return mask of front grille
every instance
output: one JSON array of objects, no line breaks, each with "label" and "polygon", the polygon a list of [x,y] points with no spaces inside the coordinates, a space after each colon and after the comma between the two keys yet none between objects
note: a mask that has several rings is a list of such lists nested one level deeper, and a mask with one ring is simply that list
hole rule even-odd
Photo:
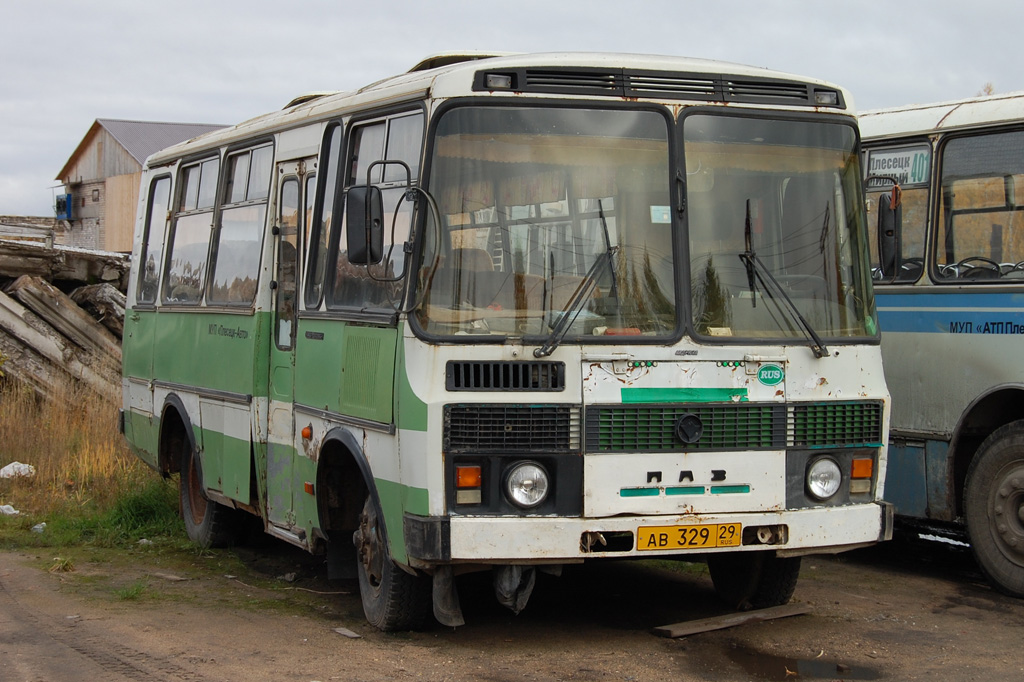
[{"label": "front grille", "polygon": [[[588,451],[615,452],[778,449],[784,448],[786,439],[786,409],[784,404],[758,404],[746,403],[712,404],[702,403],[693,405],[625,405],[588,407],[586,418],[586,439]],[[675,436],[675,424],[685,414],[695,414],[704,425],[703,434],[696,443],[685,444]]]},{"label": "front grille", "polygon": [[812,447],[833,446],[879,446],[883,443],[882,432],[882,402],[830,402],[821,403],[793,404],[793,416],[792,443],[795,446]]},{"label": "front grille", "polygon": [[[524,93],[541,93],[592,96],[607,96],[765,104],[780,104],[802,106],[828,106],[832,108],[845,109],[842,93],[831,88],[827,91],[836,95],[837,103],[830,105],[818,105],[814,94],[819,87],[809,83],[769,78],[734,78],[720,74],[670,72],[628,69],[566,68],[537,68],[503,69],[493,72],[512,77],[512,91]],[[474,91],[487,91],[486,78],[490,71],[479,71],[475,76]]]},{"label": "front grille", "polygon": [[446,368],[446,390],[451,391],[563,391],[565,386],[565,366],[563,362],[517,362],[501,361],[485,362],[463,361],[448,361]]},{"label": "front grille", "polygon": [[567,453],[580,451],[580,409],[575,405],[452,404],[444,406],[444,427],[443,446],[446,453],[530,452],[543,453]]},{"label": "front grille", "polygon": [[[788,447],[831,448],[877,446],[882,444],[882,402],[791,403],[759,403],[744,402],[715,404],[596,405],[587,407],[585,432],[587,452],[670,452],[784,449]],[[685,414],[695,414],[704,425],[703,433],[696,443],[686,444],[675,435],[675,423]]]}]

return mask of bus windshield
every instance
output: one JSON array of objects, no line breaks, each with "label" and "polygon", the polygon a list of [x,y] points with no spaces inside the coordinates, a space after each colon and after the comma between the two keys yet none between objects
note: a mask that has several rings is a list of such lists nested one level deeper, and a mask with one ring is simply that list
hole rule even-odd
[{"label": "bus windshield", "polygon": [[614,335],[668,339],[678,334],[677,310],[670,203],[669,122],[665,113],[649,110],[606,110],[571,108],[471,106],[447,110],[437,125],[430,176],[430,191],[437,201],[441,217],[440,230],[428,229],[419,267],[416,319],[427,334],[443,336],[521,337],[540,342],[556,333],[560,338],[577,340]]},{"label": "bus windshield", "polygon": [[698,336],[795,341],[818,337],[828,339],[875,336],[877,328],[871,290],[855,129],[853,125],[698,113],[682,119],[684,149],[693,325]]}]

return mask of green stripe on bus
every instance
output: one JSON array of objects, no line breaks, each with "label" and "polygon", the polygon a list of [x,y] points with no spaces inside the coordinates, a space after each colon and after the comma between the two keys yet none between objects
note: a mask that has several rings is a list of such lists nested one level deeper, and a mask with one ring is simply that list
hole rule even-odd
[{"label": "green stripe on bus", "polygon": [[398,428],[405,430],[426,432],[428,423],[427,405],[412,389],[408,376],[408,367],[406,359],[403,340],[404,336],[404,323],[399,325],[398,349],[396,355],[396,362],[397,398],[399,406],[396,410]]},{"label": "green stripe on bus", "polygon": [[374,480],[384,517],[390,549],[393,560],[402,563],[407,563],[407,553],[404,537],[404,513],[408,513],[421,516],[429,516],[429,492],[425,489],[412,487],[383,479],[378,478]]},{"label": "green stripe on bus", "polygon": [[705,492],[705,486],[681,486],[679,487],[667,487],[665,490],[667,495],[703,495]]},{"label": "green stripe on bus", "polygon": [[726,402],[738,400],[745,402],[748,398],[747,388],[621,388],[621,402],[626,403],[685,403]]},{"label": "green stripe on bus", "polygon": [[659,488],[622,488],[620,491],[620,496],[625,497],[644,497],[657,496],[661,493]]},{"label": "green stripe on bus", "polygon": [[750,493],[750,485],[734,485],[732,486],[712,486],[710,490],[711,494],[727,494]]}]

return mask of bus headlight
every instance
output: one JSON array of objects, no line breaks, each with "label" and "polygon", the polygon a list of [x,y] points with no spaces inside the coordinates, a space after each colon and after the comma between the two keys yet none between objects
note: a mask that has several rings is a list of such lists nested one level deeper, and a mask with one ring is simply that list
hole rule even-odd
[{"label": "bus headlight", "polygon": [[836,461],[828,457],[820,457],[812,462],[807,469],[806,483],[808,492],[816,499],[824,501],[836,494],[840,488],[842,477],[840,468]]},{"label": "bus headlight", "polygon": [[529,461],[518,462],[506,471],[504,487],[507,498],[514,504],[525,509],[533,508],[542,503],[547,497],[549,490],[549,479],[547,471],[539,464]]}]

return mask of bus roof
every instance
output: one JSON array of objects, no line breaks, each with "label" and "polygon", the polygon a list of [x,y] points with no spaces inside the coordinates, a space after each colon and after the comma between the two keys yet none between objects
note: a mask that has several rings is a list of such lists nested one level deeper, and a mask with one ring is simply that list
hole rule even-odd
[{"label": "bus roof", "polygon": [[[751,89],[767,103],[785,106],[785,86],[795,82],[840,92],[841,113],[853,114],[852,98],[846,90],[829,82],[762,68],[714,60],[638,54],[569,52],[499,55],[465,52],[430,56],[418,63],[408,72],[381,80],[351,92],[315,93],[297,96],[282,110],[269,113],[165,149],[149,158],[148,165],[158,165],[214,148],[237,139],[267,134],[371,107],[425,98],[429,95],[438,98],[475,94],[485,96],[488,92],[473,92],[473,79],[478,71],[550,68],[579,70],[576,78],[562,80],[565,86],[561,96],[593,97],[596,91],[605,89],[602,95],[616,94],[609,84],[625,69],[637,72],[664,71],[682,75],[669,86],[656,82],[640,98],[634,94],[625,99],[679,100],[674,96],[659,97],[658,93],[687,88],[689,102],[716,101],[699,96],[710,88],[699,76],[731,76],[754,79],[760,82]],[[756,90],[765,82],[777,81],[778,86],[767,90]],[[550,96],[551,91],[541,90],[539,96]],[[807,103],[802,103],[801,110],[807,110]],[[825,109],[837,111],[834,106]]]},{"label": "bus roof", "polygon": [[926,104],[917,104],[862,112],[858,118],[863,140],[873,139],[903,137],[984,125],[996,125],[1024,119],[1024,92],[1009,93]]}]

